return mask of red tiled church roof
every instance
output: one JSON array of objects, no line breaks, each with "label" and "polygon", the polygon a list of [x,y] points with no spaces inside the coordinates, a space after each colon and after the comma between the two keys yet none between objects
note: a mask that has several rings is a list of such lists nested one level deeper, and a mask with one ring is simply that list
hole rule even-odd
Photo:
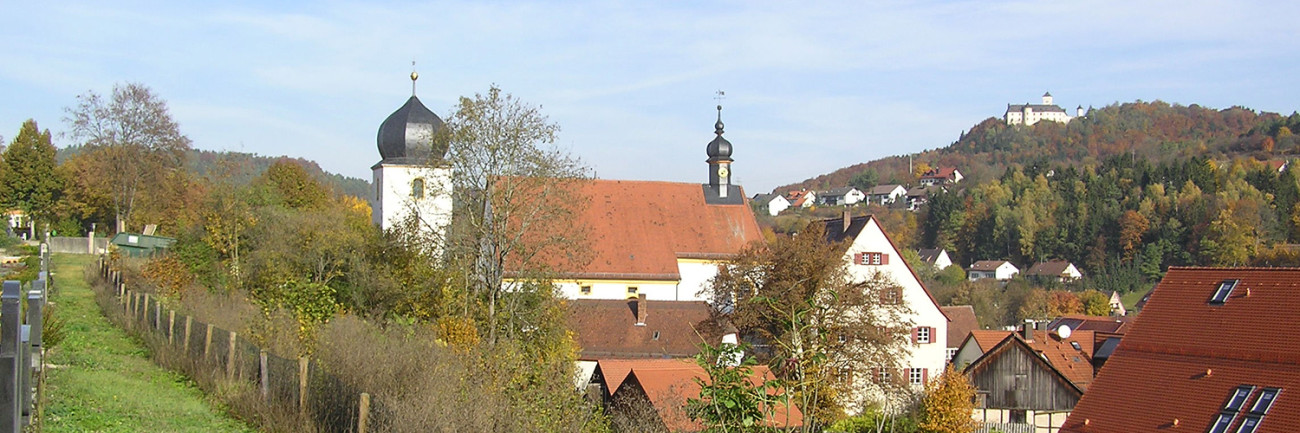
[{"label": "red tiled church roof", "polygon": [[606,180],[585,180],[572,183],[578,190],[576,195],[586,200],[585,208],[580,210],[575,223],[586,227],[588,244],[593,254],[590,262],[575,269],[568,269],[560,263],[555,266],[561,275],[571,278],[609,278],[655,280],[680,280],[677,258],[717,259],[736,254],[751,242],[763,239],[755,218],[747,205],[706,204],[702,184],[648,181]]},{"label": "red tiled church roof", "polygon": [[[1256,386],[1247,398],[1243,408],[1226,430],[1236,432],[1264,387],[1283,389],[1254,432],[1263,433],[1300,431],[1300,352],[1292,346],[1289,332],[1300,324],[1300,268],[1211,268],[1171,267],[1093,384],[1062,427],[1061,432],[1107,432],[1208,431],[1224,411],[1225,403],[1238,385]],[[1212,297],[1226,279],[1239,281],[1222,304],[1211,302]]]}]

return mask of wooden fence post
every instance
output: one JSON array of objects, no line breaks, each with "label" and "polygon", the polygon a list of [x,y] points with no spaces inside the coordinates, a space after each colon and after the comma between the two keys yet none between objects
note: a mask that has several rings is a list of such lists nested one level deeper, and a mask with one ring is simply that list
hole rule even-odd
[{"label": "wooden fence post", "polygon": [[213,325],[209,323],[206,326],[206,332],[205,336],[203,352],[203,356],[205,360],[209,359],[211,345],[212,343],[213,329]]},{"label": "wooden fence post", "polygon": [[191,334],[192,316],[185,316],[184,333],[183,352],[188,358],[189,354],[189,350],[190,344]]},{"label": "wooden fence post", "polygon": [[233,332],[229,332],[229,339],[227,367],[227,376],[228,380],[233,380],[235,371],[237,333]]},{"label": "wooden fence post", "polygon": [[370,406],[370,395],[367,393],[360,393],[360,400],[358,418],[358,422],[357,433],[366,433],[367,431]]},{"label": "wooden fence post", "polygon": [[174,344],[175,312],[174,310],[169,310],[169,327],[167,330],[168,341],[169,345]]},{"label": "wooden fence post", "polygon": [[259,353],[260,387],[261,395],[263,400],[269,400],[269,384],[268,355],[266,350],[262,349]]},{"label": "wooden fence post", "polygon": [[300,357],[299,360],[299,411],[300,415],[305,415],[307,412],[308,390],[308,385],[309,361],[307,357]]},{"label": "wooden fence post", "polygon": [[161,325],[161,308],[162,306],[160,301],[156,297],[153,302],[155,307],[154,310],[154,321],[153,326],[156,331],[160,331]]}]

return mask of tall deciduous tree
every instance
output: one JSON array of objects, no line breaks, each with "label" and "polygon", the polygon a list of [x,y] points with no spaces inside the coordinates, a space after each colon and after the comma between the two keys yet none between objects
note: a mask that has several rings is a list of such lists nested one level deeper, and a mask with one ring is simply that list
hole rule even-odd
[{"label": "tall deciduous tree", "polygon": [[[511,267],[511,279],[518,281],[538,280],[544,267],[538,257],[544,250],[549,258],[569,256],[580,262],[583,230],[574,224],[576,214],[584,205],[578,190],[582,181],[590,177],[590,171],[581,161],[553,145],[559,128],[535,107],[521,101],[493,86],[485,93],[461,99],[457,110],[447,122],[450,162],[453,170],[453,200],[461,206],[447,246],[453,258],[472,270],[470,283],[473,305],[466,303],[466,309],[483,308],[488,343],[495,343],[501,330],[511,334],[527,324],[518,322],[526,304],[517,297],[505,299],[506,267]],[[546,288],[548,283],[520,284],[520,288]]]},{"label": "tall deciduous tree", "polygon": [[33,229],[37,222],[50,222],[54,212],[54,206],[61,194],[63,184],[61,176],[56,170],[55,149],[52,143],[50,131],[40,131],[35,120],[27,120],[22,126],[19,133],[5,150],[0,165],[0,203],[9,209],[20,209],[33,219]]},{"label": "tall deciduous tree", "polygon": [[929,433],[970,433],[976,430],[977,423],[971,416],[974,406],[975,389],[964,375],[949,367],[937,380],[927,385],[926,393],[922,403],[922,419],[919,427],[922,432]]},{"label": "tall deciduous tree", "polygon": [[172,118],[164,101],[142,83],[115,84],[110,97],[105,98],[92,91],[79,96],[77,106],[66,109],[71,135],[84,141],[93,165],[89,178],[79,180],[85,187],[103,189],[111,199],[118,228],[123,230],[132,217],[142,190],[160,184],[168,179],[168,172],[183,167],[184,151],[190,147],[190,140],[181,133],[177,124]]}]

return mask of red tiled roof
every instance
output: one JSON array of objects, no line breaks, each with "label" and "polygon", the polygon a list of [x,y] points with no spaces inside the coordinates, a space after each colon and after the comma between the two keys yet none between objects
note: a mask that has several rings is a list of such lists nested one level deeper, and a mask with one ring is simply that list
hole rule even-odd
[{"label": "red tiled roof", "polygon": [[942,312],[949,317],[950,321],[948,325],[947,336],[947,343],[949,348],[958,348],[971,331],[980,329],[978,321],[972,306],[966,305],[952,306],[941,307]]},{"label": "red tiled roof", "polygon": [[[1300,431],[1300,353],[1290,344],[1289,331],[1300,323],[1300,268],[1211,268],[1171,267],[1093,384],[1063,426],[1061,432],[1151,432],[1184,429],[1204,433],[1219,416],[1231,392],[1241,385],[1282,388],[1271,409],[1258,426],[1257,433]],[[1218,305],[1208,302],[1223,281],[1231,279],[1240,280],[1226,301]],[[1227,431],[1236,431],[1244,418],[1239,415]],[[1245,402],[1251,406],[1260,393],[1257,388]]]},{"label": "red tiled roof", "polygon": [[[1034,339],[1025,342],[1051,365],[1065,378],[1082,390],[1086,389],[1093,380],[1095,372],[1088,354],[1091,350],[1094,337],[1092,332],[1071,333],[1069,338],[1061,338],[1054,332],[1038,330],[1034,333]],[[1070,342],[1080,343],[1081,349],[1074,349]],[[1086,344],[1088,350],[1083,350]]]},{"label": "red tiled roof", "polygon": [[552,266],[563,276],[575,278],[607,278],[662,280],[680,280],[677,258],[720,258],[735,254],[753,241],[763,239],[752,211],[744,204],[736,205],[706,204],[702,184],[648,181],[608,180],[584,180],[572,182],[578,196],[586,198],[585,208],[580,210],[574,223],[588,228],[587,241],[592,253],[590,262],[575,269],[558,258]]},{"label": "red tiled roof", "polygon": [[[567,301],[569,310],[568,320],[569,326],[576,334],[575,340],[580,348],[580,359],[592,359],[612,357],[625,358],[672,358],[691,357],[698,353],[702,337],[707,338],[719,337],[710,319],[710,308],[707,303],[698,301],[674,301],[600,300],[584,299]],[[644,326],[637,326],[635,308],[642,301],[647,309]]]},{"label": "red tiled roof", "polygon": [[694,365],[694,359],[673,358],[675,359],[596,359],[598,369],[604,382],[606,392],[611,395],[617,391],[634,368],[647,369],[676,368],[683,368],[687,364]]},{"label": "red tiled roof", "polygon": [[935,169],[931,170],[925,173],[921,178],[927,178],[946,179],[952,177],[957,168],[953,167],[942,167]]},{"label": "red tiled roof", "polygon": [[1000,342],[1006,339],[1013,331],[991,330],[972,330],[970,333],[971,338],[973,338],[982,352],[987,352]]},{"label": "red tiled roof", "polygon": [[[703,424],[691,420],[685,410],[686,402],[692,398],[699,398],[701,388],[696,379],[708,384],[709,380],[705,371],[691,360],[682,360],[678,366],[665,363],[633,367],[624,382],[633,383],[644,391],[669,431],[699,431],[703,429]],[[766,421],[767,425],[778,427],[802,426],[802,414],[797,407],[792,405],[787,409],[784,405],[774,408],[772,418]],[[752,366],[753,375],[748,379],[753,383],[758,383],[759,379],[772,380],[776,378],[766,366]],[[777,392],[769,389],[769,393]]]}]

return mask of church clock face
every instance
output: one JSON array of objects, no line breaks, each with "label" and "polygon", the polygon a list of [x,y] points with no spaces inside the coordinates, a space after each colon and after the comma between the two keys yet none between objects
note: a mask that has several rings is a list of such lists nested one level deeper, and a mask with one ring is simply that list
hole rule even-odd
[{"label": "church clock face", "polygon": [[728,168],[725,166],[719,166],[717,170],[717,173],[719,177],[726,178],[729,173]]}]

